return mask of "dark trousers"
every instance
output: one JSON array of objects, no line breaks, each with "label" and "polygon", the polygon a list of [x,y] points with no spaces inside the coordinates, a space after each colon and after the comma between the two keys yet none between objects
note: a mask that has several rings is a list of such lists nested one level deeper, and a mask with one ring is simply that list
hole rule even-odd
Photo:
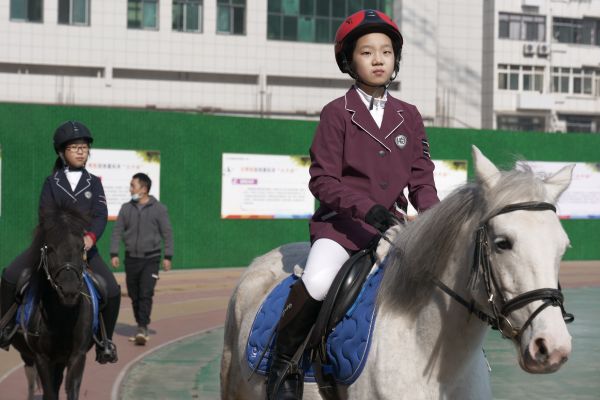
[{"label": "dark trousers", "polygon": [[[34,269],[37,268],[39,260],[39,255],[38,251],[33,251],[30,247],[18,256],[7,266],[3,272],[3,279],[5,279],[12,284],[16,284],[23,271],[24,270],[29,267]],[[96,252],[92,257],[88,259],[88,264],[93,273],[101,277],[106,282],[107,290],[107,297],[111,297],[120,295],[120,288],[112,272],[101,257],[99,253]]]},{"label": "dark trousers", "polygon": [[159,272],[160,256],[151,258],[135,258],[126,256],[125,261],[126,282],[128,294],[132,301],[132,306],[136,323],[141,327],[147,327],[149,324],[153,301],[154,290],[158,277]]}]

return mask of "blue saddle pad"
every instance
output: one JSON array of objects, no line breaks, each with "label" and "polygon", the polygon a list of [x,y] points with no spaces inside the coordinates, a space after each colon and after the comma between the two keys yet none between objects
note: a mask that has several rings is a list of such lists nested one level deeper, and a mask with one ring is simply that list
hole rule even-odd
[{"label": "blue saddle pad", "polygon": [[[329,336],[326,344],[327,354],[331,364],[324,366],[325,372],[334,376],[337,382],[346,385],[352,384],[361,373],[367,359],[376,315],[375,304],[377,293],[383,274],[383,265],[369,276],[355,302]],[[246,357],[251,369],[262,375],[267,375],[274,338],[273,332],[282,312],[283,308],[291,287],[298,278],[293,275],[286,278],[272,290],[261,306],[256,316],[251,329],[246,348]],[[305,373],[305,381],[315,382],[315,375],[312,366],[308,365],[308,357],[304,356],[303,368]]]},{"label": "blue saddle pad", "polygon": [[[17,323],[25,329],[28,325],[30,319],[34,314],[37,303],[37,288],[31,286],[26,289],[26,293],[24,297],[24,302],[19,306],[15,316]],[[99,328],[99,302],[100,296],[89,275],[85,270],[83,276],[84,281],[89,292],[93,310],[93,321],[92,328],[94,333],[97,333]]]}]

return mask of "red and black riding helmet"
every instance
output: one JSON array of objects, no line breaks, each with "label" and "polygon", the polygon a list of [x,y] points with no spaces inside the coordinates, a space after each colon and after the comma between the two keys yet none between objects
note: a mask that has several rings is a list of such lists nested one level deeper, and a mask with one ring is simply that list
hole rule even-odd
[{"label": "red and black riding helmet", "polygon": [[351,52],[353,51],[354,44],[359,37],[369,33],[379,32],[388,35],[391,39],[396,61],[395,69],[398,70],[403,42],[403,38],[397,25],[391,18],[384,13],[377,10],[367,9],[356,12],[345,19],[337,30],[335,38],[335,55],[338,66],[343,73],[350,73],[350,68]]}]

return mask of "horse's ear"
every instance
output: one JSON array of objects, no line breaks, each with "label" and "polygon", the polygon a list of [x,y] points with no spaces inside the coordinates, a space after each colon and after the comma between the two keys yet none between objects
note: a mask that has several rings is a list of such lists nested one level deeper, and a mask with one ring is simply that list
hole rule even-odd
[{"label": "horse's ear", "polygon": [[572,177],[572,173],[575,167],[575,164],[570,164],[565,166],[555,173],[544,180],[546,190],[551,202],[555,203],[563,192],[567,189],[570,184]]},{"label": "horse's ear", "polygon": [[490,189],[495,186],[498,181],[500,177],[500,170],[474,145],[472,145],[472,156],[474,163],[474,167],[476,175],[478,180],[482,185],[488,189]]}]

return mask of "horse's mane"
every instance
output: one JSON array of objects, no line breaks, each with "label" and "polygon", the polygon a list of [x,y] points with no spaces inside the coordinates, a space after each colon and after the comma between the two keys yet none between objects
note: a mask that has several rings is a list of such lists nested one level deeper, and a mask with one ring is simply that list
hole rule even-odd
[{"label": "horse's mane", "polygon": [[[379,296],[379,301],[389,307],[411,313],[416,313],[430,296],[433,287],[432,278],[439,278],[451,261],[462,263],[465,269],[469,269],[472,255],[467,252],[474,240],[474,235],[479,223],[508,204],[522,201],[547,200],[543,182],[535,176],[531,169],[525,167],[521,170],[502,171],[499,181],[486,195],[480,183],[469,183],[457,189],[441,202],[417,217],[415,221],[402,230],[396,239],[397,250],[391,252],[391,259],[386,269]],[[465,251],[457,251],[456,246],[463,246]]]},{"label": "horse's mane", "polygon": [[63,237],[70,235],[82,236],[88,225],[88,218],[78,210],[73,207],[63,206],[48,207],[41,211],[39,223],[34,231],[32,246],[37,250],[51,237]]}]

